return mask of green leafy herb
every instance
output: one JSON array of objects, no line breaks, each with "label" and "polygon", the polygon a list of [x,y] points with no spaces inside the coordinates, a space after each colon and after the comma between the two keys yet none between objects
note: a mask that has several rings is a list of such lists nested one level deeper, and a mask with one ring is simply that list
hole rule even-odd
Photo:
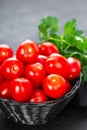
[{"label": "green leafy herb", "polygon": [[83,80],[84,82],[87,81],[87,37],[83,35],[83,31],[78,29],[77,27],[77,23],[76,19],[71,19],[71,20],[66,22],[64,26],[63,33],[59,27],[59,21],[57,17],[49,16],[42,18],[38,26],[39,32],[39,38],[41,43],[45,41],[49,41],[54,43],[59,49],[61,54],[65,56],[65,57],[69,57],[72,56],[78,58],[81,62],[82,68]]}]

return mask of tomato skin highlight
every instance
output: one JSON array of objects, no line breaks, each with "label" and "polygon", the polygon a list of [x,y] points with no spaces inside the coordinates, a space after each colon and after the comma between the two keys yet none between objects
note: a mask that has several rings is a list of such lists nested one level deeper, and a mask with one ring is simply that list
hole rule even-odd
[{"label": "tomato skin highlight", "polygon": [[34,42],[28,39],[29,40],[26,40],[20,44],[18,48],[17,49],[16,54],[17,58],[21,60],[22,62],[27,63],[28,63],[36,61],[37,57],[39,53],[39,48],[37,44],[37,43]]},{"label": "tomato skin highlight", "polygon": [[66,58],[60,54],[56,53],[51,53],[53,54],[49,55],[46,61],[45,67],[47,72],[49,73],[47,74],[58,74],[64,77],[65,78],[67,78],[69,74],[70,67],[68,62]]},{"label": "tomato skin highlight", "polygon": [[13,56],[13,51],[11,47],[5,44],[0,44],[0,65],[2,63],[8,58]]},{"label": "tomato skin highlight", "polygon": [[51,42],[44,42],[40,45],[39,46],[40,54],[47,56],[48,56],[53,53],[59,53],[59,50],[56,45],[55,45]]},{"label": "tomato skin highlight", "polygon": [[47,96],[43,90],[41,89],[34,89],[32,95],[30,99],[30,102],[35,103],[39,103],[48,101],[47,100]]},{"label": "tomato skin highlight", "polygon": [[0,85],[0,97],[4,98],[8,98],[6,99],[11,98],[11,92],[10,81],[8,80],[4,80]]},{"label": "tomato skin highlight", "polygon": [[30,78],[31,83],[32,81],[33,87],[34,88],[39,88],[41,86],[44,76],[45,78],[46,72],[45,67],[40,63],[39,62],[35,62],[35,63],[28,64],[25,68],[25,78],[26,76],[29,80]]},{"label": "tomato skin highlight", "polygon": [[28,101],[31,96],[32,92],[32,84],[28,79],[24,78],[16,78],[12,80],[11,83],[11,93],[12,99],[13,99],[18,102],[24,102]]},{"label": "tomato skin highlight", "polygon": [[1,73],[4,78],[8,79],[12,79],[16,77],[21,76],[24,70],[24,66],[22,62],[18,59],[16,57],[12,57],[7,59],[2,63],[1,68]]},{"label": "tomato skin highlight", "polygon": [[70,66],[70,73],[68,79],[74,79],[78,77],[80,75],[81,71],[81,65],[80,61],[76,58],[72,57],[69,57],[67,60]]},{"label": "tomato skin highlight", "polygon": [[46,94],[50,97],[54,99],[60,98],[62,96],[66,93],[66,84],[65,80],[62,76],[55,74],[51,74],[47,76],[46,76],[43,81],[43,88]]}]

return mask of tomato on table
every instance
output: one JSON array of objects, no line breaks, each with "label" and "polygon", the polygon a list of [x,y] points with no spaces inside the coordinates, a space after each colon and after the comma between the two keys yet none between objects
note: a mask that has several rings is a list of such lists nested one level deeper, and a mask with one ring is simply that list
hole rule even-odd
[{"label": "tomato on table", "polygon": [[19,78],[16,78],[12,80],[10,84],[11,84],[11,93],[12,99],[13,99],[18,102],[24,102],[28,101],[31,96],[32,92],[32,83],[26,78],[21,78],[23,77]]}]

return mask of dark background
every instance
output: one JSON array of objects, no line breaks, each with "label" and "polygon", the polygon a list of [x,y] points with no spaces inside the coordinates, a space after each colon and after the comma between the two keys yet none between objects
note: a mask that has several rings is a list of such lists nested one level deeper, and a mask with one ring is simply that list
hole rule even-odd
[{"label": "dark background", "polygon": [[[86,35],[87,33],[87,0],[0,0],[0,43],[2,43],[9,44],[14,50],[14,54],[17,47],[21,42],[27,38],[31,39],[35,41],[39,42],[38,35],[38,30],[37,26],[40,21],[41,18],[50,15],[55,16],[59,18],[60,28],[63,28],[64,23],[68,20],[72,20],[70,19],[75,18],[77,19],[77,27],[83,30]],[[82,108],[74,106],[70,104],[56,117],[56,119],[50,124],[49,124],[42,126],[33,126],[21,125],[17,124],[10,120],[7,120],[7,119],[4,113],[0,109],[0,130],[46,130],[87,130],[87,107],[82,107]]]}]

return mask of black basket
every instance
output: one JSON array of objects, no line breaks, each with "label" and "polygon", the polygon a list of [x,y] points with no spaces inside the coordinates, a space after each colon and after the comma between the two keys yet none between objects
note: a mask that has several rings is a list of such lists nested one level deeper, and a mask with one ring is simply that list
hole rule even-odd
[{"label": "black basket", "polygon": [[73,85],[73,86],[70,92],[69,92],[62,97],[58,99],[51,101],[49,101],[42,103],[37,104],[33,103],[19,103],[12,100],[4,99],[0,98],[0,106],[5,113],[6,113],[7,117],[12,119],[16,122],[23,124],[34,125],[39,125],[47,123],[49,121],[53,120],[62,109],[69,103],[76,93],[80,86],[81,82],[81,75],[72,83]]}]

